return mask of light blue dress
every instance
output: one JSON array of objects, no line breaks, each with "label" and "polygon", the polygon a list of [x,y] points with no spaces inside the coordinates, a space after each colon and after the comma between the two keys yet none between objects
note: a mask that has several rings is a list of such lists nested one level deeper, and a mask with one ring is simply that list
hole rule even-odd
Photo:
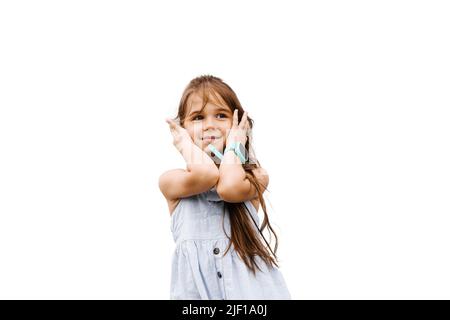
[{"label": "light blue dress", "polygon": [[[291,298],[283,276],[277,267],[269,268],[260,257],[256,257],[256,261],[263,272],[256,269],[256,277],[248,268],[239,256],[232,245],[227,254],[223,256],[230,240],[226,237],[231,235],[230,230],[229,214],[225,207],[224,202],[219,196],[214,187],[206,192],[185,198],[181,198],[171,217],[171,230],[176,246],[173,254],[172,263],[170,293],[170,299],[213,300],[236,300],[253,299],[258,300],[281,299],[286,300]],[[259,220],[256,209],[250,201],[246,201],[245,204],[259,227]],[[225,222],[222,227],[222,218]]]}]

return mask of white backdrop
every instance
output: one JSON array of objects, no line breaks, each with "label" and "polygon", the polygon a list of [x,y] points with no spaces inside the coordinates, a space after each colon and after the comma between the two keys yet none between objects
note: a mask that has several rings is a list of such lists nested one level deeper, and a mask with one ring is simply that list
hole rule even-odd
[{"label": "white backdrop", "polygon": [[167,204],[158,187],[158,176],[167,169],[184,167],[183,160],[174,147],[165,117],[175,117],[181,93],[191,78],[208,73],[222,78],[235,90],[243,105],[255,122],[254,135],[257,157],[270,175],[269,192],[265,193],[271,220],[278,234],[280,267],[294,299],[450,299],[449,223],[450,161],[450,76],[450,9],[446,1],[202,1],[5,1],[0,3],[0,299],[168,299],[173,242]]}]

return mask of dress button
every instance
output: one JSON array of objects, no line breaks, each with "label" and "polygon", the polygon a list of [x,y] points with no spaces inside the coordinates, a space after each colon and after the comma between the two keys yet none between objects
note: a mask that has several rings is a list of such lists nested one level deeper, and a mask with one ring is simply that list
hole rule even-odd
[{"label": "dress button", "polygon": [[213,252],[215,255],[219,254],[220,250],[219,248],[214,248]]},{"label": "dress button", "polygon": [[221,278],[222,278],[222,276],[221,272],[217,272],[218,277]]}]

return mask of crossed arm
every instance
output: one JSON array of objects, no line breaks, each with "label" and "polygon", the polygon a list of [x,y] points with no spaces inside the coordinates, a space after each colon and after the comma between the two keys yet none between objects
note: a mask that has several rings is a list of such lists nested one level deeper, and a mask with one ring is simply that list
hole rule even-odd
[{"label": "crossed arm", "polygon": [[[246,173],[241,164],[240,160],[234,152],[226,152],[218,169],[212,159],[197,146],[193,142],[187,131],[172,120],[166,119],[170,126],[171,132],[174,137],[174,144],[180,152],[185,160],[187,165],[187,170],[181,169],[175,169],[164,172],[159,178],[159,187],[161,191],[168,200],[172,200],[190,196],[204,192],[216,185],[216,191],[223,200],[236,203],[251,200],[257,197],[257,190],[246,177]],[[241,140],[249,128],[246,113],[245,113],[238,126],[238,115],[236,109],[233,116],[233,124],[229,134],[230,141],[239,141],[245,145],[245,139]],[[266,171],[262,168],[255,168],[253,172],[258,182],[266,189],[269,182],[269,177]]]},{"label": "crossed arm", "polygon": [[[246,176],[245,171],[240,163],[224,165],[228,158],[236,157],[233,152],[228,152],[219,169],[215,165],[209,166],[188,166],[188,170],[180,169],[175,169],[167,171],[160,176],[159,181],[159,186],[161,191],[167,199],[177,199],[187,197],[207,191],[216,185],[217,194],[225,201],[235,203],[251,200],[257,197],[257,192]],[[266,171],[262,167],[252,170],[259,183],[263,185],[264,189],[268,187],[269,177]]]},{"label": "crossed arm", "polygon": [[[175,169],[164,172],[159,179],[159,188],[166,198],[172,200],[187,197],[207,191],[216,185],[217,194],[225,201],[235,203],[242,202],[253,199],[257,197],[257,192],[255,188],[248,179],[238,157],[232,152],[227,152],[224,156],[218,169],[215,164],[203,151],[196,146],[192,145],[182,148],[182,152],[187,164],[187,170],[181,169]],[[266,189],[269,182],[269,177],[266,171],[262,168],[255,168],[253,172],[257,180]],[[195,164],[204,156],[206,164],[199,165]]]},{"label": "crossed arm", "polygon": [[[256,198],[258,196],[256,189],[246,176],[246,173],[240,162],[239,158],[232,152],[226,152],[222,160],[219,169],[219,177],[216,190],[220,197],[225,201],[235,203],[242,202]],[[269,179],[268,173],[261,167],[253,170],[253,172],[258,182],[264,186],[263,190],[268,187]]]}]

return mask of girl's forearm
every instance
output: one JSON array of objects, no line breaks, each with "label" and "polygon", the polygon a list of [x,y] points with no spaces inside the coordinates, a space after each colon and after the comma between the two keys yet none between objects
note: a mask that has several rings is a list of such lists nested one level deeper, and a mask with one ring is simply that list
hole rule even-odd
[{"label": "girl's forearm", "polygon": [[197,145],[191,141],[185,139],[178,147],[178,149],[182,155],[185,160],[187,166],[187,170],[191,172],[195,171],[204,173],[205,171],[214,173],[218,175],[218,170],[216,165],[212,159],[201,149]]},{"label": "girl's forearm", "polygon": [[244,169],[238,156],[234,152],[230,151],[225,153],[220,165],[219,170],[219,180],[218,185],[230,187],[232,188],[234,183],[244,181],[246,178],[246,174]]}]

